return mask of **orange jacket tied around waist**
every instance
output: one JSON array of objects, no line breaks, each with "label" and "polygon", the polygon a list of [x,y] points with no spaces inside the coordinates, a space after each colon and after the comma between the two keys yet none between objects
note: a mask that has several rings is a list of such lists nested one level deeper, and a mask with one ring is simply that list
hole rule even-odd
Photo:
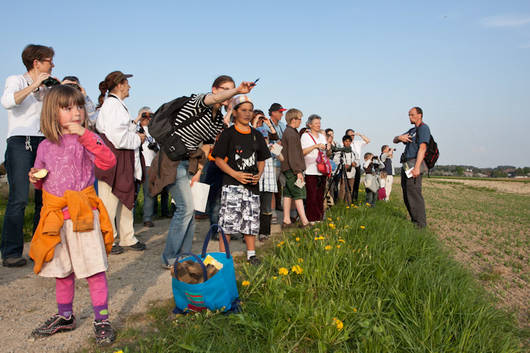
[{"label": "orange jacket tied around waist", "polygon": [[104,241],[107,254],[110,252],[113,242],[113,228],[107,212],[102,201],[98,197],[93,186],[91,186],[79,191],[75,191],[67,190],[62,198],[46,192],[43,188],[43,205],[40,216],[40,220],[30,245],[29,255],[34,261],[34,272],[37,274],[41,271],[43,264],[52,260],[54,256],[55,247],[61,242],[60,231],[64,223],[63,209],[67,206],[73,226],[74,232],[84,232],[94,230],[94,215],[92,209],[98,209],[101,230]]}]

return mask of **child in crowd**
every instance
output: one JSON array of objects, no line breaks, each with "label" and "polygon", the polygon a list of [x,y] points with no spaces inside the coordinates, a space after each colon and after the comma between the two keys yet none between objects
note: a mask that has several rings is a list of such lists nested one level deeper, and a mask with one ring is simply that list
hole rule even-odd
[{"label": "child in crowd", "polygon": [[393,179],[394,172],[392,164],[393,152],[396,150],[393,148],[391,148],[387,145],[383,145],[381,148],[382,154],[381,152],[380,160],[384,165],[384,172],[381,172],[380,178],[381,180],[381,187],[384,187],[385,191],[385,201],[389,201],[390,194],[392,189]]},{"label": "child in crowd", "polygon": [[365,173],[365,183],[366,199],[366,203],[373,207],[375,206],[378,197],[379,181],[377,174],[379,163],[377,159],[373,154],[368,152],[364,154],[364,161],[363,166]]},{"label": "child in crowd", "polygon": [[353,150],[351,146],[352,140],[351,136],[345,135],[342,139],[343,147],[341,151],[335,154],[335,162],[339,165],[341,158],[344,165],[345,173],[346,171],[345,177],[340,180],[339,194],[338,196],[340,200],[345,200],[348,204],[352,204],[352,198],[353,186],[356,170],[355,168],[361,163]]},{"label": "child in crowd", "polygon": [[[255,253],[255,237],[259,234],[260,200],[258,184],[264,169],[265,160],[271,157],[270,153],[262,134],[250,126],[253,113],[253,104],[247,96],[241,95],[232,100],[234,124],[221,133],[212,153],[216,164],[225,174],[223,180],[219,225],[223,228],[227,235],[235,233],[242,233],[247,247],[247,259],[249,263],[258,265],[260,262]],[[223,241],[219,241],[221,251],[225,251]]]},{"label": "child in crowd", "polygon": [[97,196],[93,187],[95,176],[94,171],[95,165],[104,170],[111,168],[116,164],[115,156],[97,135],[85,128],[87,124],[84,98],[82,93],[75,88],[64,85],[58,85],[50,90],[44,100],[41,116],[40,129],[46,138],[39,146],[34,166],[29,173],[30,182],[43,191],[43,205],[40,221],[30,245],[30,256],[34,261],[34,272],[44,277],[54,277],[56,281],[56,296],[58,312],[33,331],[32,335],[36,337],[49,336],[61,331],[69,331],[75,329],[76,321],[73,311],[73,302],[76,278],[87,278],[95,316],[94,327],[97,344],[108,344],[114,341],[115,333],[108,319],[108,290],[105,272],[107,268],[107,255],[111,250],[113,239],[113,230],[108,214],[102,202]]}]

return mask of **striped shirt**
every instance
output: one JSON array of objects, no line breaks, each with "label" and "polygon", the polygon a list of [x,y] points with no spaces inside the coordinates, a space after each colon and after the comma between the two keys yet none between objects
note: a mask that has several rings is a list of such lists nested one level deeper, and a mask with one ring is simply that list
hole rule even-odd
[{"label": "striped shirt", "polygon": [[[223,116],[220,108],[217,112],[215,119],[212,119],[212,108],[204,103],[205,94],[193,94],[180,110],[175,119],[174,123],[177,128],[175,132],[182,140],[188,152],[192,152],[198,149],[200,144],[204,142],[213,141],[223,128]],[[184,122],[186,122],[186,126],[180,127]],[[187,121],[192,118],[194,121]]]}]

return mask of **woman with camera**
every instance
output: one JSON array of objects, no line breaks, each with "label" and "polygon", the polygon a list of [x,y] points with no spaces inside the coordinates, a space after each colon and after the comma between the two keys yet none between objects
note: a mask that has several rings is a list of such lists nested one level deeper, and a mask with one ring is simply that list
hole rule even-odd
[{"label": "woman with camera", "polygon": [[326,184],[326,176],[319,172],[317,166],[317,159],[319,152],[327,153],[332,148],[327,143],[327,139],[321,132],[321,117],[315,114],[309,116],[307,123],[308,129],[301,137],[301,142],[306,166],[305,173],[305,178],[307,194],[306,203],[306,211],[307,219],[311,222],[317,222],[323,220],[324,210],[324,195]]},{"label": "woman with camera", "polygon": [[[38,146],[44,138],[40,130],[40,117],[42,106],[42,101],[47,90],[46,82],[50,86],[54,80],[50,75],[54,66],[53,60],[54,51],[51,47],[30,44],[23,49],[22,60],[27,72],[21,75],[12,75],[7,78],[1,101],[2,106],[7,110],[8,119],[7,138],[7,146],[5,156],[5,166],[7,171],[9,186],[9,195],[5,213],[0,246],[4,266],[11,267],[19,267],[26,265],[26,259],[22,257],[24,240],[23,232],[24,214],[28,202],[29,190],[28,174],[35,161]],[[41,190],[35,190],[34,230],[39,221],[42,204],[42,194]]]},{"label": "woman with camera", "polygon": [[118,254],[123,252],[124,248],[137,251],[145,250],[145,244],[139,241],[134,235],[133,218],[133,209],[135,198],[136,180],[142,180],[142,169],[139,148],[146,138],[145,134],[136,131],[140,116],[136,121],[132,119],[123,100],[129,96],[130,85],[127,79],[133,76],[119,71],[114,71],[107,75],[104,81],[100,82],[99,87],[101,93],[98,99],[100,109],[96,123],[96,128],[107,146],[112,150],[116,158],[116,166],[108,170],[103,170],[96,168],[96,177],[98,181],[98,193],[106,208],[113,225],[114,237],[119,237],[119,244],[114,244],[111,253]]}]

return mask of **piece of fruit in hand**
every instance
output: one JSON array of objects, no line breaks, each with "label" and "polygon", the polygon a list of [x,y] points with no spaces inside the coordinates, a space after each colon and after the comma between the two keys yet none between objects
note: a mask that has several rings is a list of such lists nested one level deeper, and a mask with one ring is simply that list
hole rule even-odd
[{"label": "piece of fruit in hand", "polygon": [[42,179],[42,178],[46,177],[46,176],[48,173],[49,172],[45,169],[40,169],[39,171],[33,174],[34,177],[38,179]]}]

